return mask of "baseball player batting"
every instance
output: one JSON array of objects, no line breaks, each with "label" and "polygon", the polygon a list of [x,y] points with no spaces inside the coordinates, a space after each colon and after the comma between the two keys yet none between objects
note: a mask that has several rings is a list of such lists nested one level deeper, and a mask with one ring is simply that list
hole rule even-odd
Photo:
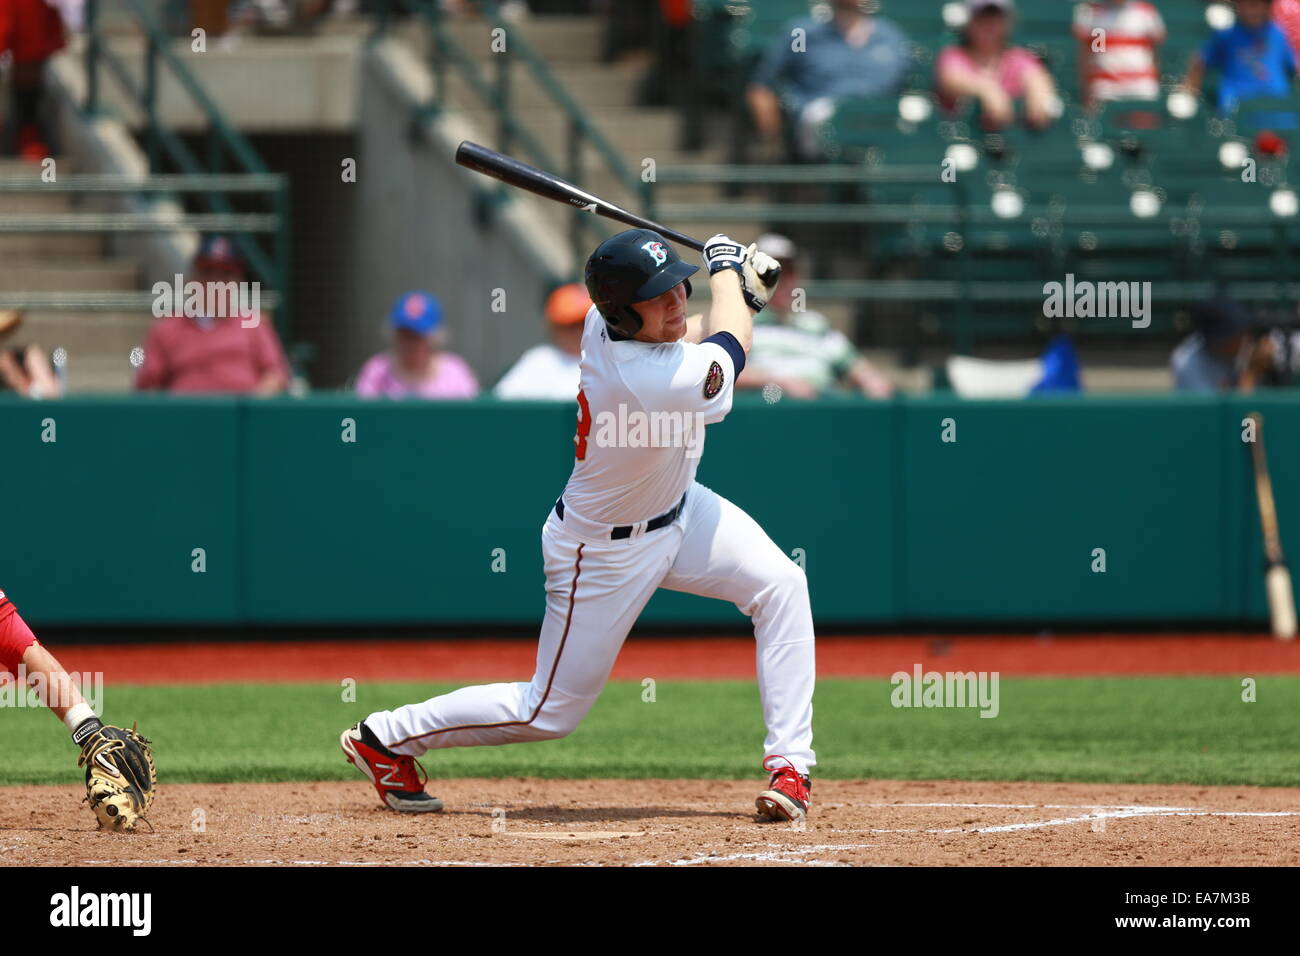
[{"label": "baseball player batting", "polygon": [[[767,732],[763,765],[771,777],[755,802],[760,816],[773,820],[803,820],[810,807],[809,769],[815,764],[811,724],[815,669],[814,632],[805,574],[742,509],[695,481],[706,425],[721,422],[731,408],[734,385],[751,343],[753,314],[762,309],[780,277],[776,261],[723,235],[713,236],[702,249],[713,299],[708,316],[687,316],[686,305],[696,267],[681,260],[659,233],[633,228],[603,241],[587,262],[585,279],[593,304],[584,321],[574,468],[542,531],[547,600],[534,674],[530,682],[480,685],[369,716],[341,734],[343,754],[374,784],[384,805],[399,812],[440,811],[443,802],[426,793],[414,758],[430,750],[561,738],[575,729],[600,695],[627,634],[658,587],[730,601],[752,619],[757,645],[757,675]],[[640,417],[658,441],[630,440],[634,429],[613,430],[603,426]]]}]

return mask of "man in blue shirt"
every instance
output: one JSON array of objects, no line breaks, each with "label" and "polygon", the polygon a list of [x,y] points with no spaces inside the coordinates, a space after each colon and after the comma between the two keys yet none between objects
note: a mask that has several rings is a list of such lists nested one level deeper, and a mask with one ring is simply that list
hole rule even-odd
[{"label": "man in blue shirt", "polygon": [[1282,30],[1271,20],[1272,0],[1237,0],[1237,20],[1231,28],[1215,32],[1199,53],[1193,56],[1185,83],[1189,91],[1199,94],[1205,72],[1211,70],[1219,73],[1218,104],[1219,110],[1230,111],[1241,101],[1262,97],[1287,97],[1297,68],[1294,54]]},{"label": "man in blue shirt", "polygon": [[760,136],[769,147],[779,143],[782,131],[782,108],[804,131],[831,116],[835,100],[852,97],[876,98],[898,92],[910,64],[909,38],[893,22],[866,14],[859,0],[832,0],[832,18],[824,22],[812,19],[795,20],[772,44],[754,74],[746,96]]},{"label": "man in blue shirt", "polygon": [[1226,290],[1220,290],[1210,299],[1197,304],[1190,310],[1195,330],[1174,348],[1170,363],[1175,389],[1184,392],[1202,392],[1207,393],[1229,391],[1237,388],[1249,342],[1250,316],[1243,306],[1227,294]]}]

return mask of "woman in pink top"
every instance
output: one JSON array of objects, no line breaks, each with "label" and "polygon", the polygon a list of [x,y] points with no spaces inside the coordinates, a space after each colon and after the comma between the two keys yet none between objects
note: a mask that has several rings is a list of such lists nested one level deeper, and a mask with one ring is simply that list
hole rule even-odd
[{"label": "woman in pink top", "polygon": [[1012,9],[1011,0],[966,0],[968,21],[960,44],[942,49],[936,61],[936,84],[941,103],[949,110],[956,110],[962,102],[973,98],[979,102],[983,124],[989,128],[1004,128],[1015,120],[1015,100],[1023,99],[1025,122],[1033,128],[1043,128],[1052,122],[1056,94],[1053,80],[1038,59],[1028,49],[1008,46]]},{"label": "woman in pink top", "polygon": [[398,299],[391,313],[394,337],[392,350],[374,356],[365,363],[357,377],[356,392],[363,398],[417,398],[430,399],[471,398],[478,394],[478,384],[472,371],[461,357],[441,350],[442,336],[441,330],[442,310],[439,301],[427,292],[409,292]]}]

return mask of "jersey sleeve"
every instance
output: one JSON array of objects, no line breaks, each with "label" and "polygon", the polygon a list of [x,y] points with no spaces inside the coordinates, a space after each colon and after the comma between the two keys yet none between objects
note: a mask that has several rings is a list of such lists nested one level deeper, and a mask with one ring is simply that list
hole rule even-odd
[{"label": "jersey sleeve", "polygon": [[[791,45],[789,39],[789,28],[783,34],[776,37],[766,50],[750,78],[750,82],[770,89],[784,79],[789,68],[792,57]],[[805,24],[790,24],[791,28],[798,25],[807,27]]]},{"label": "jersey sleeve", "polygon": [[709,337],[699,344],[685,343],[683,360],[675,370],[669,385],[669,404],[677,411],[703,414],[706,425],[721,421],[731,409],[735,379],[744,364],[744,352],[733,335],[724,331]]},{"label": "jersey sleeve", "polygon": [[1289,76],[1294,76],[1298,70],[1294,51],[1284,32],[1275,22],[1270,25],[1275,35],[1275,42],[1279,51],[1282,69]]}]

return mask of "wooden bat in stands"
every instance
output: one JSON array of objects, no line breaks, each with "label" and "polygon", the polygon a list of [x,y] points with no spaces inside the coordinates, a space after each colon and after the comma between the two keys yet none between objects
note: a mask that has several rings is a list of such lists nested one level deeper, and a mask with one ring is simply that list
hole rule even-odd
[{"label": "wooden bat in stands", "polygon": [[1294,640],[1297,634],[1297,618],[1291,576],[1286,564],[1282,548],[1277,515],[1263,437],[1263,418],[1257,411],[1247,415],[1255,422],[1255,441],[1251,443],[1251,448],[1264,548],[1267,562],[1266,579],[1266,590],[1274,636],[1281,640]]},{"label": "wooden bat in stands", "polygon": [[546,198],[635,227],[649,229],[680,245],[699,251],[703,250],[704,244],[699,240],[628,211],[582,190],[563,179],[476,143],[464,141],[457,148],[455,159],[459,165]]}]

